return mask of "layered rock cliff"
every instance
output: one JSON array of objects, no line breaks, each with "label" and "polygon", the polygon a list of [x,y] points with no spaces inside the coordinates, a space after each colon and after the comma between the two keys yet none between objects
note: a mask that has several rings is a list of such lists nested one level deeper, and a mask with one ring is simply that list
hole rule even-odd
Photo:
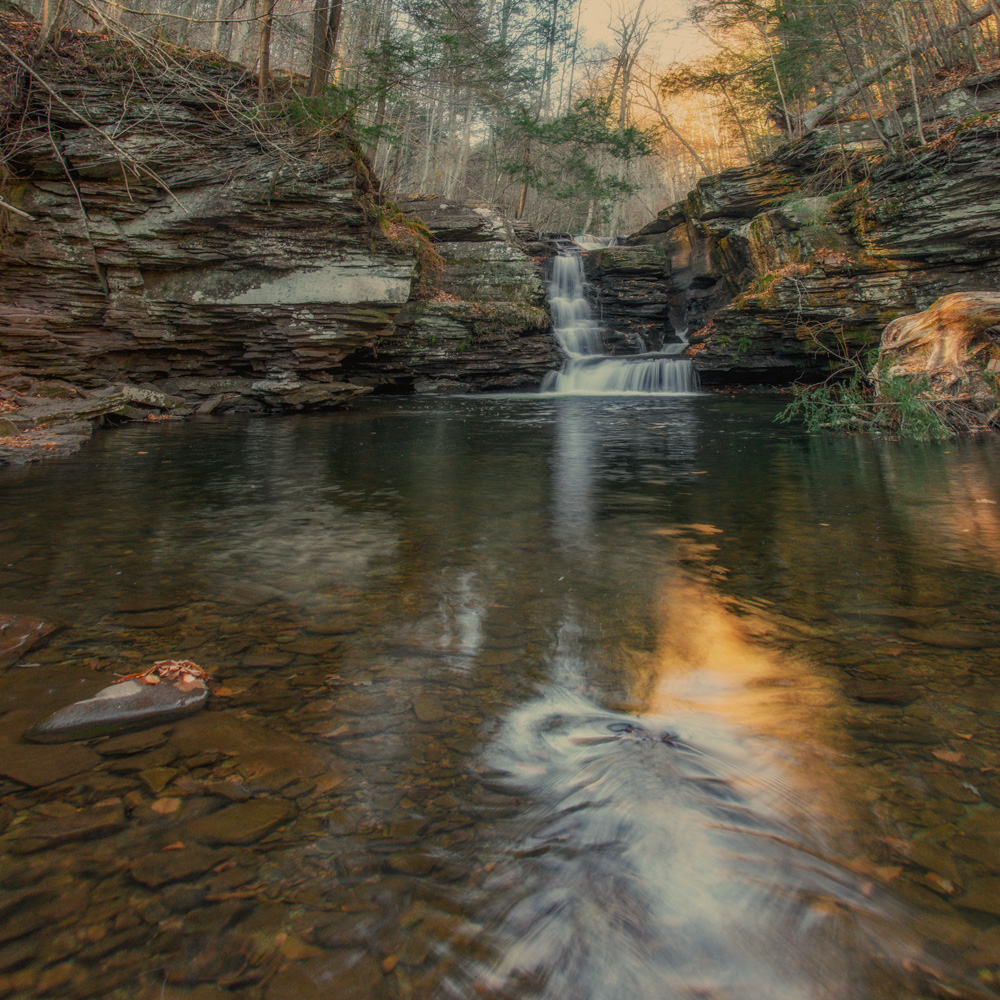
[{"label": "layered rock cliff", "polygon": [[[393,318],[410,294],[414,252],[387,239],[372,221],[377,187],[348,134],[316,138],[282,125],[255,126],[256,111],[235,68],[204,65],[156,74],[151,66],[117,65],[113,56],[100,65],[100,40],[75,35],[39,64],[36,77],[12,68],[18,128],[8,130],[3,147],[8,169],[5,199],[31,218],[8,212],[0,257],[0,347],[4,369],[35,376],[54,376],[85,387],[132,379],[198,398],[217,395],[262,407],[318,405],[340,401],[366,390],[339,384],[336,375],[343,357],[391,330]],[[12,43],[29,30],[7,22],[3,29]]]},{"label": "layered rock cliff", "polygon": [[[703,179],[683,203],[667,207],[591,276],[606,297],[656,250],[664,255],[665,280],[649,280],[649,289],[667,303],[655,321],[692,331],[692,353],[704,383],[779,382],[826,375],[844,353],[876,346],[882,328],[897,316],[922,310],[946,293],[1000,288],[1000,74],[972,78],[922,109],[925,128],[935,138],[926,146],[904,147],[892,154],[873,149],[874,132],[867,122],[820,129],[784,147],[772,159]],[[626,319],[613,319],[624,332],[630,323],[645,323],[648,315],[622,298]]]},{"label": "layered rock cliff", "polygon": [[440,270],[436,291],[424,298],[412,298],[396,317],[394,337],[379,340],[370,348],[358,352],[345,363],[351,380],[383,393],[416,392],[422,393],[519,390],[538,387],[547,371],[559,366],[560,358],[552,333],[539,264],[529,255],[536,233],[511,222],[491,207],[449,203],[435,197],[401,201],[400,208],[423,223],[433,243]]},{"label": "layered rock cliff", "polygon": [[[412,207],[427,218],[445,265],[440,290],[416,276],[434,257],[423,252],[427,233],[382,201],[378,185],[351,133],[297,126],[274,109],[263,115],[240,68],[202,59],[158,65],[136,52],[123,53],[98,36],[63,31],[52,50],[30,68],[0,56],[0,81],[7,99],[0,197],[14,208],[0,215],[0,382],[32,413],[38,390],[31,380],[58,380],[63,393],[102,391],[124,385],[167,394],[174,412],[310,408],[337,405],[371,391],[416,391],[454,386],[477,390],[537,384],[556,359],[537,266],[522,248],[522,237],[490,209],[440,208],[417,202]],[[33,52],[38,28],[8,16],[0,19],[0,35],[12,51]]]}]

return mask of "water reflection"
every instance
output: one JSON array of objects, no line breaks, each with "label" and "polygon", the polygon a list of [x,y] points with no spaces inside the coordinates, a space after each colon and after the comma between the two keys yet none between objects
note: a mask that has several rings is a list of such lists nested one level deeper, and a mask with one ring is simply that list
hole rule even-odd
[{"label": "water reflection", "polygon": [[707,582],[675,570],[664,585],[659,648],[636,678],[633,713],[611,712],[586,692],[583,643],[572,607],[563,622],[550,667],[551,677],[534,698],[509,716],[486,756],[492,783],[530,803],[511,831],[512,843],[489,888],[496,922],[485,937],[496,956],[491,967],[472,971],[493,996],[611,999],[627,995],[740,999],[896,997],[917,989],[920,948],[907,930],[903,907],[836,859],[852,853],[850,795],[831,766],[837,697],[833,684],[805,662],[779,657],[750,638],[769,629],[769,623],[737,616]]},{"label": "water reflection", "polygon": [[[210,984],[245,1000],[342,995],[365,999],[487,995],[592,1000],[608,997],[918,998],[941,992],[931,972],[955,963],[968,973],[956,993],[1000,975],[996,880],[1000,875],[1000,676],[991,644],[1000,619],[994,538],[999,446],[929,448],[810,438],[771,425],[772,402],[699,397],[640,399],[540,398],[377,401],[338,416],[137,427],[100,435],[77,461],[1,476],[6,521],[0,525],[0,607],[68,623],[30,662],[0,675],[0,849],[15,859],[0,865],[0,995],[87,998],[197,1000]],[[134,744],[69,748],[73,773],[28,771],[20,733],[47,712],[161,656],[189,656],[209,668],[231,693],[202,715]],[[240,826],[237,842],[226,841],[226,811],[236,804],[288,822]]]}]

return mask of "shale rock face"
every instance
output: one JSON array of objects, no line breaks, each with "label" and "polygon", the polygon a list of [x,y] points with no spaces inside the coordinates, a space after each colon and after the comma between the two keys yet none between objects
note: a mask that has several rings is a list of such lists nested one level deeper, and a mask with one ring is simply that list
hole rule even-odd
[{"label": "shale rock face", "polygon": [[[252,129],[250,96],[234,69],[192,68],[190,79],[173,82],[149,75],[136,87],[130,70],[96,69],[85,43],[76,40],[45,61],[40,71],[58,92],[55,101],[39,88],[26,88],[21,130],[9,133],[5,151],[17,179],[7,197],[32,219],[10,214],[0,250],[0,358],[6,374],[53,377],[87,387],[132,380],[171,391],[182,386],[189,399],[221,396],[217,408],[288,409],[335,404],[367,389],[336,384],[342,359],[391,330],[394,316],[408,298],[414,266],[413,250],[395,245],[370,224],[364,208],[375,196],[374,183],[350,137],[320,141],[281,127]],[[141,165],[138,176],[127,163],[130,155]],[[94,125],[88,128],[65,104]]]},{"label": "shale rock face", "polygon": [[[974,78],[922,110],[926,131],[943,137],[929,146],[910,150],[904,159],[871,155],[876,142],[871,123],[850,123],[837,130],[818,130],[783,148],[770,160],[703,179],[684,202],[665,209],[620,249],[661,249],[665,256],[666,279],[655,287],[659,300],[665,295],[670,325],[693,331],[691,352],[703,383],[778,382],[829,373],[831,350],[874,348],[885,325],[900,315],[921,311],[945,294],[1000,289],[1000,127],[978,116],[1000,109],[1000,74]],[[867,178],[829,194],[836,161],[852,155],[856,165],[868,160]],[[606,268],[591,277],[604,296],[628,277],[625,258],[616,270]],[[623,299],[624,322],[645,323],[646,315]],[[905,126],[914,114],[903,109],[899,115]]]},{"label": "shale rock face", "polygon": [[442,260],[440,290],[427,299],[413,298],[396,316],[394,336],[380,339],[372,350],[360,351],[346,363],[351,381],[381,392],[455,393],[536,388],[546,373],[560,364],[547,310],[539,263],[527,254],[537,236],[523,229],[517,230],[492,207],[455,204],[435,199],[415,199],[399,203],[401,208],[424,223]]},{"label": "shale rock face", "polygon": [[669,305],[666,282],[670,272],[666,250],[658,246],[619,247],[615,246],[588,252],[584,266],[586,276],[597,292],[597,308],[606,331],[604,336],[605,350],[610,354],[632,354],[647,349],[660,349],[665,341],[669,342],[674,339],[670,324]]}]

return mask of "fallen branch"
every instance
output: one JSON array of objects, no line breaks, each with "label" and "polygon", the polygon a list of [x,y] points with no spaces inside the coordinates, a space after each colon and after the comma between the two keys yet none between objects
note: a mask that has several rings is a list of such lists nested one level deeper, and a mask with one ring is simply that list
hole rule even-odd
[{"label": "fallen branch", "polygon": [[35,217],[1,199],[0,200],[0,207],[12,212],[32,222],[36,221]]},{"label": "fallen branch", "polygon": [[848,101],[857,96],[886,73],[924,51],[932,45],[960,33],[992,16],[996,16],[998,8],[988,3],[950,25],[944,28],[935,40],[924,36],[908,47],[896,53],[865,72],[858,74],[854,80],[837,91],[828,99],[801,116],[797,123],[803,132],[813,129]]}]

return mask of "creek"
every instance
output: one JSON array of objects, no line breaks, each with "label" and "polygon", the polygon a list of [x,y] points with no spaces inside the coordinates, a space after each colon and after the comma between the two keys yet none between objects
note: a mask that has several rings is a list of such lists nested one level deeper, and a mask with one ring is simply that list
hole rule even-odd
[{"label": "creek", "polygon": [[[772,424],[777,399],[710,395],[568,396],[366,400],[347,413],[135,425],[99,435],[75,461],[1,472],[0,608],[62,621],[64,627],[0,677],[0,996],[196,1000],[496,996],[612,1000],[626,996],[731,1000],[985,996],[1000,967],[1000,605],[1000,447],[991,439],[929,446],[810,436]],[[173,725],[83,745],[26,748],[19,734],[50,711],[165,656],[196,660],[227,690],[202,713]]]}]

